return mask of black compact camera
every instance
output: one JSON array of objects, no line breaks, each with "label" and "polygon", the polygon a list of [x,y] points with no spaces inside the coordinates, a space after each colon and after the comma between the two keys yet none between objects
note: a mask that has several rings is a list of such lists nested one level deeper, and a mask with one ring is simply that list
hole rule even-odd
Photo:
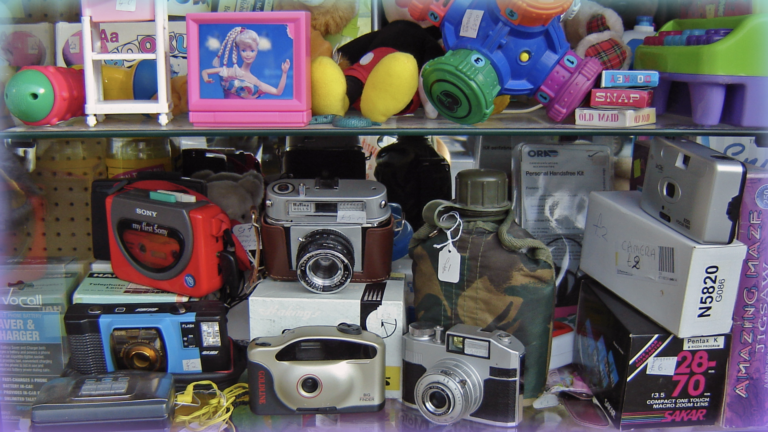
[{"label": "black compact camera", "polygon": [[226,308],[219,301],[198,301],[183,303],[163,303],[116,305],[74,304],[68,308],[64,320],[71,352],[70,366],[79,373],[91,375],[126,369],[183,374],[206,372],[226,371],[232,368],[232,353],[227,330]]}]

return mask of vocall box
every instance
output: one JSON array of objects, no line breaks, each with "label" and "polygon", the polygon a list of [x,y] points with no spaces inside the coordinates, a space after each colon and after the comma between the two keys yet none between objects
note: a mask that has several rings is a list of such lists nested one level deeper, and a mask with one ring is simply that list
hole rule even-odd
[{"label": "vocall box", "polygon": [[592,279],[584,278],[581,283],[574,349],[574,362],[593,393],[595,398],[615,427],[620,429],[659,428],[700,425],[715,425],[719,418],[729,352],[730,335],[714,335],[679,339]]},{"label": "vocall box", "polygon": [[736,241],[728,245],[711,245],[698,243],[662,224],[640,208],[640,191],[618,192],[591,192],[582,252],[581,269],[678,337],[686,337],[730,333],[731,318],[738,288],[739,272],[747,250],[743,243]]},{"label": "vocall box", "polygon": [[333,294],[323,295],[312,293],[298,282],[281,282],[270,279],[262,281],[249,298],[249,306],[250,338],[281,335],[284,329],[313,325],[337,325],[343,322],[360,325],[363,329],[377,334],[384,339],[386,348],[385,369],[387,382],[384,393],[387,398],[401,398],[402,337],[407,328],[405,321],[404,295],[405,285],[404,277],[392,277],[385,282],[368,284],[358,283],[350,283],[345,289]]}]

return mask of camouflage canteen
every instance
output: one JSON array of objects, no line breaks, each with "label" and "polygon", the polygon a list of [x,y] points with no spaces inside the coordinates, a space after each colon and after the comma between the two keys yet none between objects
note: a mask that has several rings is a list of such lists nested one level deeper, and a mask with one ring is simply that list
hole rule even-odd
[{"label": "camouflage canteen", "polygon": [[[423,212],[424,226],[415,233],[409,245],[409,254],[413,260],[414,300],[417,320],[442,325],[446,330],[459,323],[483,327],[490,331],[497,329],[511,333],[523,343],[526,348],[523,376],[525,403],[529,403],[543,393],[548,372],[555,299],[554,268],[550,252],[546,246],[514,222],[514,212],[508,199],[506,174],[499,170],[463,170],[456,177],[456,202],[437,200],[427,203]],[[449,243],[449,233],[461,258],[458,283],[451,283],[438,280],[438,258],[442,248]]]}]

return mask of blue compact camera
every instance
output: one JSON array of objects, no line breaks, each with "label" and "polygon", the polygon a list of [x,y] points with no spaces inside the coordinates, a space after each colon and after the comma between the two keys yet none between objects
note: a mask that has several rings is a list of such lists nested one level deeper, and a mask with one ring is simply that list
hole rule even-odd
[{"label": "blue compact camera", "polygon": [[224,371],[232,369],[232,356],[227,329],[226,310],[222,303],[215,301],[197,301],[199,302],[113,305],[75,304],[69,307],[65,315],[65,327],[71,351],[70,366],[79,373],[91,375],[128,369],[156,372],[181,373],[192,373]]}]

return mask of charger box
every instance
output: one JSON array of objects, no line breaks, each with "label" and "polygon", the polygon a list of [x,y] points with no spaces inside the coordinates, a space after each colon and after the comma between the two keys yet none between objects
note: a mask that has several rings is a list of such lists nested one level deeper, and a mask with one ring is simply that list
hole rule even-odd
[{"label": "charger box", "polygon": [[401,399],[402,338],[407,329],[405,318],[404,296],[405,284],[404,277],[392,277],[385,282],[368,284],[352,283],[341,291],[333,294],[323,295],[310,292],[298,282],[284,282],[268,279],[261,282],[249,298],[249,310],[250,338],[280,335],[284,330],[302,326],[321,325],[336,325],[343,322],[358,324],[364,329],[377,334],[384,339],[386,348],[385,362],[387,383],[385,394],[387,398]]},{"label": "charger box", "polygon": [[713,425],[718,422],[723,395],[729,352],[730,334],[679,339],[592,279],[583,278],[581,288],[577,316],[574,361],[595,397],[615,427],[620,429],[659,428],[701,425]]},{"label": "charger box", "polygon": [[0,394],[2,421],[0,430],[15,431],[21,419],[29,418],[29,412],[42,386],[47,382],[60,376],[68,359],[68,352],[63,321],[63,316],[69,304],[70,296],[80,277],[79,269],[83,264],[60,256],[59,258],[25,260],[28,264],[14,265],[12,260],[0,259]]},{"label": "charger box", "polygon": [[700,244],[665,226],[640,208],[640,191],[623,192],[592,192],[590,196],[582,253],[581,269],[602,284],[678,337],[690,337],[729,333],[731,329],[733,308],[738,289],[739,272],[747,250],[746,245],[737,241],[727,245]]}]

